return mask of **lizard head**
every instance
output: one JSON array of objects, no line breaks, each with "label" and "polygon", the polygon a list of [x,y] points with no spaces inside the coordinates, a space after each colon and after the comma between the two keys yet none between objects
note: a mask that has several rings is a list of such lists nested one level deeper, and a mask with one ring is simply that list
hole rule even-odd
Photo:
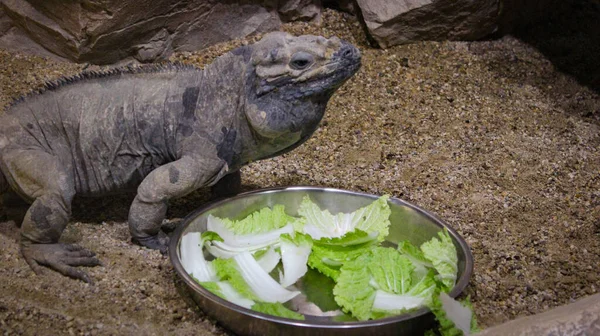
[{"label": "lizard head", "polygon": [[318,36],[306,35],[297,37],[281,32],[267,34],[261,41],[252,45],[250,82],[248,86],[248,105],[246,111],[246,116],[253,130],[261,136],[278,143],[278,147],[286,147],[303,142],[314,132],[323,116],[327,102],[333,93],[360,68],[360,52],[352,45],[335,37],[329,39]]}]

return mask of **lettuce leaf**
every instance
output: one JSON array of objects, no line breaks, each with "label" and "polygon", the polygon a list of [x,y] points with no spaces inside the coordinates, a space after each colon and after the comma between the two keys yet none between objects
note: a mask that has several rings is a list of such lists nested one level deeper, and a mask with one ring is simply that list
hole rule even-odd
[{"label": "lettuce leaf", "polygon": [[212,293],[224,299],[226,299],[222,292],[220,287],[216,281],[204,282],[200,281],[196,278],[192,276],[196,282],[197,282],[203,287]]},{"label": "lettuce leaf", "polygon": [[368,233],[362,230],[356,229],[355,231],[349,232],[342,237],[330,238],[322,238],[316,241],[315,243],[321,246],[333,246],[346,247],[364,244],[367,243],[377,243],[378,233],[376,232]]},{"label": "lettuce leaf", "polygon": [[433,265],[430,260],[426,259],[423,253],[419,248],[408,241],[405,240],[398,243],[397,249],[401,254],[405,256],[411,261],[415,268],[413,277],[419,279],[423,277],[428,273],[429,269],[433,269]]},{"label": "lettuce leaf", "polygon": [[276,246],[272,246],[265,251],[267,252],[255,253],[253,256],[258,263],[265,272],[270,273],[278,264],[281,259],[280,253],[276,252]]},{"label": "lettuce leaf", "polygon": [[243,296],[231,286],[228,282],[221,281],[219,282],[197,282],[201,285],[206,289],[216,295],[228,301],[246,308],[250,309],[255,302]]},{"label": "lettuce leaf", "polygon": [[182,265],[186,272],[191,275],[199,281],[204,282],[217,281],[217,276],[212,264],[205,260],[202,248],[205,239],[209,239],[213,235],[201,235],[200,232],[189,232],[182,237],[180,245],[180,253]]},{"label": "lettuce leaf", "polygon": [[387,202],[389,197],[387,195],[381,197],[369,205],[359,209],[351,213],[340,213],[333,215],[327,210],[322,210],[307,196],[304,197],[299,207],[298,212],[304,219],[304,232],[310,235],[313,239],[317,240],[323,238],[337,238],[345,235],[358,229],[368,233],[377,232],[379,241],[383,241],[389,232],[389,218],[391,211]]},{"label": "lettuce leaf", "polygon": [[429,269],[428,273],[423,277],[417,280],[413,275],[412,286],[406,294],[411,295],[418,296],[422,297],[426,299],[426,304],[429,305],[439,286],[436,280],[435,276],[436,272],[432,269]]},{"label": "lettuce leaf", "polygon": [[467,336],[478,331],[475,314],[473,313],[471,304],[469,298],[461,302],[454,299],[444,292],[440,292],[439,295],[435,295],[429,308],[434,314],[436,319],[439,323],[439,333],[443,336]]},{"label": "lettuce leaf", "polygon": [[304,315],[298,313],[291,310],[286,307],[281,303],[277,302],[278,303],[273,303],[257,302],[252,306],[252,310],[254,310],[266,314],[286,318],[299,320],[303,320],[305,319]]},{"label": "lettuce leaf", "polygon": [[435,237],[421,245],[421,250],[425,258],[430,261],[439,274],[439,278],[446,288],[446,291],[450,291],[454,287],[457,276],[458,266],[458,258],[456,249],[447,230],[438,232],[439,240]]},{"label": "lettuce leaf", "polygon": [[340,267],[346,263],[364,254],[368,254],[375,246],[369,242],[364,244],[345,247],[346,246],[322,246],[315,243],[312,248],[312,252],[309,256],[308,261],[309,266],[337,281],[337,279],[340,273]]},{"label": "lettuce leaf", "polygon": [[293,224],[289,224],[273,230],[252,234],[238,234],[228,228],[224,220],[218,218],[211,215],[209,215],[207,219],[207,230],[217,233],[223,240],[223,242],[214,241],[212,242],[215,247],[225,251],[231,252],[256,251],[264,248],[278,242],[281,234],[294,232]]},{"label": "lettuce leaf", "polygon": [[430,305],[432,301],[432,297],[436,293],[437,287],[437,282],[435,279],[435,270],[430,270],[426,276],[421,278],[418,282],[414,283],[408,291],[402,294],[395,294],[378,290],[373,304],[373,312],[383,314],[384,316],[388,316],[401,314],[411,310]]},{"label": "lettuce leaf", "polygon": [[237,268],[237,265],[234,259],[225,259],[217,258],[212,262],[216,271],[217,275],[221,280],[228,281],[231,286],[238,292],[243,296],[250,299],[256,301],[260,301],[259,297],[255,294],[251,288],[246,282],[241,274]]},{"label": "lettuce leaf", "polygon": [[285,234],[280,237],[281,241],[281,256],[284,272],[280,282],[283,287],[287,287],[293,284],[308,271],[307,263],[313,243],[311,237],[297,232],[293,238],[289,234]]},{"label": "lettuce leaf", "polygon": [[272,209],[267,207],[261,209],[252,213],[243,219],[238,221],[234,221],[229,219],[222,219],[223,222],[226,228],[237,235],[243,235],[264,233],[281,228],[294,221],[295,221],[295,218],[286,214],[284,205],[275,205]]},{"label": "lettuce leaf", "polygon": [[381,290],[377,290],[375,296],[372,308],[375,313],[384,313],[385,316],[397,315],[415,309],[425,306],[426,298],[418,296],[403,294],[395,294],[387,292]]},{"label": "lettuce leaf", "polygon": [[368,320],[373,315],[371,311],[375,297],[376,291],[370,284],[371,276],[367,266],[371,261],[371,255],[368,253],[360,256],[353,260],[347,262],[341,267],[337,282],[333,290],[335,300],[345,313],[349,313],[360,320]]},{"label": "lettuce leaf", "polygon": [[219,277],[223,280],[228,280],[233,287],[244,296],[255,301],[270,302],[286,302],[301,293],[298,291],[289,291],[276,282],[258,263],[249,252],[243,252],[230,259],[216,259],[213,263]]},{"label": "lettuce leaf", "polygon": [[411,262],[407,257],[402,255],[396,250],[392,248],[377,247],[371,250],[372,256],[368,268],[377,285],[377,289],[394,294],[404,294],[411,288],[411,279],[414,268]]}]

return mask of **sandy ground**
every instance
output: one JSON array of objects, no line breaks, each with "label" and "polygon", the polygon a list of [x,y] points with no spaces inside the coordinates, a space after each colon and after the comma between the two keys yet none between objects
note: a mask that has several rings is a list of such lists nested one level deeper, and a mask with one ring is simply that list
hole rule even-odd
[{"label": "sandy ground", "polygon": [[[299,24],[285,26],[289,32],[340,36],[358,45],[363,53],[363,66],[360,72],[338,91],[330,103],[323,125],[305,145],[282,157],[251,164],[243,169],[244,189],[292,185],[320,185],[396,196],[432,211],[456,229],[471,245],[475,260],[475,272],[466,291],[471,297],[482,328],[522,316],[534,314],[600,291],[600,82],[597,45],[576,30],[553,30],[544,25],[524,36],[474,42],[425,42],[383,50],[371,48],[355,20],[327,10],[321,27]],[[131,194],[116,198],[74,201],[73,218],[62,238],[64,242],[75,242],[97,252],[105,266],[88,269],[96,284],[91,286],[50,271],[36,277],[17,252],[18,226],[12,221],[0,222],[0,330],[6,334],[44,335],[49,334],[106,335],[121,334],[176,335],[220,335],[226,332],[201,314],[181,294],[181,286],[168,260],[157,252],[130,244],[126,220]],[[50,79],[78,72],[83,66],[0,52],[0,105]],[[207,201],[207,192],[201,191],[172,204],[168,217],[178,219]],[[201,65],[243,41],[237,41],[200,52],[174,55],[173,59]]]}]

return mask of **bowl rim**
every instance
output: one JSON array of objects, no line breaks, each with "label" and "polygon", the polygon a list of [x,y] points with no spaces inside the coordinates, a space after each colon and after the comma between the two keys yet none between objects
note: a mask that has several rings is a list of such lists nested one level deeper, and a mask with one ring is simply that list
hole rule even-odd
[{"label": "bowl rim", "polygon": [[[314,191],[331,192],[376,198],[381,196],[368,193],[327,187],[294,185],[256,189],[240,193],[233,196],[206,203],[190,213],[184,218],[170,237],[169,248],[169,259],[176,272],[189,288],[212,302],[241,314],[268,322],[306,328],[359,328],[380,326],[404,321],[430,313],[429,308],[422,308],[413,312],[380,319],[364,321],[349,321],[341,322],[331,321],[299,320],[280,317],[262,313],[237,305],[218,296],[207,290],[193,279],[185,270],[178,256],[178,246],[184,231],[200,214],[231,201],[257,194],[274,193],[289,191]],[[447,229],[449,233],[459,244],[465,255],[465,270],[448,296],[454,298],[461,294],[468,284],[473,272],[474,264],[473,256],[470,248],[464,239],[451,227],[447,223],[431,213],[413,204],[398,198],[390,196],[389,201],[408,207],[426,217],[442,227]]]}]

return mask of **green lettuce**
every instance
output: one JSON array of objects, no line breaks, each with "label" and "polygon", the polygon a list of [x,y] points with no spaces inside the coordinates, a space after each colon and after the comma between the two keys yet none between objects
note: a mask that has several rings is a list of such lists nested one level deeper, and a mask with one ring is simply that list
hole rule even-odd
[{"label": "green lettuce", "polygon": [[265,272],[269,273],[278,265],[281,258],[281,253],[277,252],[275,247],[273,245],[263,253],[254,253],[253,256],[254,258]]},{"label": "green lettuce", "polygon": [[324,238],[314,241],[313,248],[308,260],[308,265],[312,268],[329,277],[335,280],[339,274],[341,266],[346,262],[354,259],[362,254],[369,253],[374,246],[378,243],[377,238],[377,232],[370,234],[361,230],[346,233],[343,237],[329,238]]},{"label": "green lettuce", "polygon": [[347,262],[342,266],[334,288],[335,299],[344,311],[351,314],[360,320],[374,319],[403,313],[426,306],[432,302],[432,295],[436,292],[438,283],[435,278],[436,272],[431,268],[426,275],[418,278],[414,278],[414,267],[410,260],[395,249],[383,247],[374,247],[367,253],[362,255],[351,261]]},{"label": "green lettuce", "polygon": [[389,218],[391,211],[387,202],[390,197],[386,195],[379,198],[370,204],[351,213],[340,213],[333,215],[327,210],[322,210],[307,196],[304,197],[299,207],[298,212],[304,219],[303,231],[316,240],[323,238],[337,238],[345,235],[358,229],[368,233],[377,232],[379,242],[383,241],[389,232]]},{"label": "green lettuce", "polygon": [[461,302],[452,298],[447,294],[441,291],[439,295],[435,295],[429,307],[439,324],[438,332],[443,336],[467,336],[478,331],[477,323],[475,315],[473,312],[472,306],[468,297]]},{"label": "green lettuce", "polygon": [[181,260],[182,265],[187,272],[194,277],[203,282],[209,282],[217,280],[216,274],[212,264],[209,261],[205,260],[202,248],[206,240],[212,238],[218,239],[218,235],[216,236],[212,234],[201,234],[198,232],[189,232],[182,237],[180,246]]},{"label": "green lettuce", "polygon": [[419,248],[408,241],[402,241],[398,243],[397,249],[401,254],[405,256],[411,261],[415,268],[413,277],[420,278],[427,274],[429,270],[433,268],[433,265],[430,260],[426,259],[423,253]]},{"label": "green lettuce", "polygon": [[213,282],[199,282],[196,278],[195,280],[206,289],[216,295],[224,299],[233,303],[249,309],[254,305],[254,301],[245,297],[236,290],[231,285],[231,284],[225,281]]},{"label": "green lettuce", "polygon": [[356,231],[348,232],[343,237],[329,238],[322,238],[314,242],[319,245],[324,247],[331,246],[344,247],[348,247],[365,244],[366,243],[377,243],[378,233],[376,232],[368,233],[359,229],[354,230]]},{"label": "green lettuce", "polygon": [[259,299],[248,285],[238,270],[236,263],[234,259],[226,259],[216,258],[212,263],[216,272],[218,277],[222,280],[228,281],[235,290],[245,297],[258,302]]},{"label": "green lettuce", "polygon": [[[310,298],[311,303],[322,301],[319,306],[326,311],[339,309],[359,320],[377,319],[404,313],[426,306],[432,310],[440,323],[441,335],[463,335],[477,327],[469,301],[458,303],[445,294],[454,287],[457,276],[458,262],[457,251],[447,230],[440,231],[437,236],[417,247],[408,241],[401,241],[396,248],[379,246],[388,234],[390,210],[387,196],[381,197],[372,203],[353,212],[333,215],[328,210],[321,210],[308,196],[303,199],[298,211],[300,218],[288,216],[281,205],[255,211],[244,219],[236,221],[209,216],[207,220],[207,232],[188,234],[182,238],[181,249],[183,267],[203,286],[214,294],[241,306],[271,315],[295,319],[305,319],[302,315],[287,308],[283,305],[301,292],[285,289],[295,283],[301,288],[309,284],[304,282],[308,276],[308,266],[320,273],[309,271],[314,276],[328,276],[330,284],[318,298]],[[204,246],[217,259],[210,262],[198,256]],[[296,282],[304,275],[303,282]],[[279,271],[279,277],[271,275]]]},{"label": "green lettuce", "polygon": [[247,234],[239,234],[229,229],[226,224],[225,220],[209,215],[207,218],[207,231],[212,231],[219,235],[223,241],[211,241],[211,248],[216,249],[225,257],[229,254],[236,254],[247,251],[254,252],[279,242],[280,235],[286,233],[293,233],[294,229],[292,223],[269,231]]},{"label": "green lettuce", "polygon": [[192,276],[196,282],[197,282],[206,289],[212,293],[224,299],[226,299],[223,293],[222,292],[220,287],[216,281],[203,282],[196,278]]},{"label": "green lettuce", "polygon": [[372,278],[367,266],[371,261],[371,253],[366,253],[346,263],[342,266],[335,286],[333,290],[335,300],[344,312],[348,313],[360,320],[367,320],[371,318],[372,314],[372,308],[376,290],[370,284]]},{"label": "green lettuce", "polygon": [[[417,309],[431,304],[433,296],[436,292],[438,283],[435,279],[435,271],[431,270],[427,274],[427,275],[421,278],[418,282],[414,283],[408,291],[402,294],[394,294],[377,290],[373,305],[374,318],[378,318],[401,314],[411,310]],[[378,316],[375,314],[380,314],[383,316]]]},{"label": "green lettuce", "polygon": [[457,276],[458,266],[458,258],[456,249],[447,230],[444,230],[438,233],[439,239],[435,237],[421,245],[421,250],[425,258],[430,261],[439,274],[439,278],[446,288],[446,291],[450,291],[454,287]]},{"label": "green lettuce", "polygon": [[281,303],[277,302],[278,303],[272,303],[258,302],[253,305],[251,309],[265,314],[286,318],[299,320],[303,320],[305,319],[304,315],[298,313],[291,310],[286,307]]},{"label": "green lettuce", "polygon": [[285,207],[282,205],[275,205],[272,209],[267,207],[261,209],[252,213],[243,219],[241,220],[235,221],[228,219],[222,219],[227,229],[238,235],[258,234],[267,232],[281,228],[296,220],[294,217],[290,216],[285,213]]},{"label": "green lettuce", "polygon": [[268,302],[285,302],[300,294],[300,292],[287,290],[274,280],[260,265],[249,252],[243,252],[230,259],[215,259],[213,263],[218,276],[223,280],[228,280],[234,289],[245,297],[255,301]]},{"label": "green lettuce", "polygon": [[367,254],[376,246],[369,242],[357,245],[345,246],[323,246],[315,242],[312,248],[312,251],[308,259],[308,264],[310,267],[331,278],[337,281],[340,271],[340,267],[349,261],[353,260],[362,255]]},{"label": "green lettuce", "polygon": [[405,294],[411,287],[411,279],[414,267],[410,260],[405,256],[401,255],[398,251],[392,248],[377,247],[371,250],[372,256],[368,268],[376,284],[376,288],[389,293],[400,294]]},{"label": "green lettuce", "polygon": [[285,234],[280,237],[281,243],[280,247],[281,253],[281,258],[284,271],[283,276],[280,282],[283,287],[287,287],[293,284],[308,271],[307,262],[312,249],[313,242],[310,236],[299,233],[296,233],[294,237],[288,234]]}]

